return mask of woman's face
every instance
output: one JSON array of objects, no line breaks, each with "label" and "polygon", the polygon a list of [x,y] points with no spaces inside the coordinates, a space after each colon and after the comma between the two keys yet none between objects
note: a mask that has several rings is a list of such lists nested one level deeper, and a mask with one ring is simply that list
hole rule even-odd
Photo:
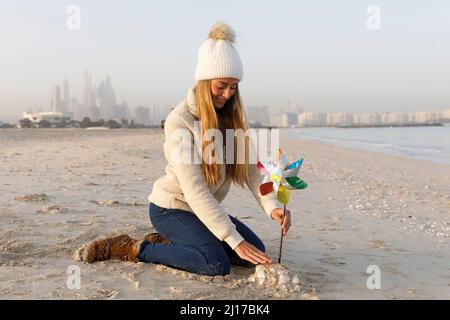
[{"label": "woman's face", "polygon": [[219,79],[213,79],[211,83],[211,89],[214,107],[219,109],[223,107],[228,100],[233,96],[236,90],[239,80],[232,78],[223,78]]}]

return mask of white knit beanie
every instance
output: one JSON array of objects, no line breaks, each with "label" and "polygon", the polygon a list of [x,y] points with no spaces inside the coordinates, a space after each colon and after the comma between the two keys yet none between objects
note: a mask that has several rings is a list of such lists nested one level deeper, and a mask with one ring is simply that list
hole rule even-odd
[{"label": "white knit beanie", "polygon": [[229,25],[223,22],[217,22],[212,27],[209,33],[209,38],[203,43],[198,52],[198,61],[195,74],[195,81],[221,78],[234,78],[240,80],[243,78],[243,67],[238,53],[233,45],[235,38],[234,32]]}]

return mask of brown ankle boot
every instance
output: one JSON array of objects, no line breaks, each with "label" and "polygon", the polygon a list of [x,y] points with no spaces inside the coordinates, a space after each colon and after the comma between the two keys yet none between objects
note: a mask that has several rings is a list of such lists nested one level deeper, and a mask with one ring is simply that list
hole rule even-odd
[{"label": "brown ankle boot", "polygon": [[170,241],[164,237],[159,233],[155,232],[156,233],[151,233],[146,235],[144,238],[144,239],[153,244],[155,243],[159,243],[166,244],[170,243]]},{"label": "brown ankle boot", "polygon": [[115,237],[100,239],[93,242],[87,245],[84,249],[82,256],[83,261],[90,263],[97,261],[101,261],[109,259],[118,258],[125,261],[129,261],[138,262],[139,260],[137,257],[139,253],[140,246],[143,240],[140,241],[133,239],[127,235],[120,235]]}]

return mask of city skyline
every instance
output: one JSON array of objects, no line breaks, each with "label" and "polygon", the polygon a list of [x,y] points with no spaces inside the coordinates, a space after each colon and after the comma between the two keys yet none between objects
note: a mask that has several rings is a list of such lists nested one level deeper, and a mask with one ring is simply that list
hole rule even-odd
[{"label": "city skyline", "polygon": [[[450,33],[450,3],[443,1],[436,0],[425,3],[418,1],[376,1],[348,1],[344,4],[283,1],[278,3],[262,2],[257,6],[247,3],[230,2],[228,6],[199,0],[197,8],[180,1],[161,3],[150,1],[138,1],[134,5],[117,1],[77,2],[80,12],[80,30],[68,30],[67,25],[67,8],[75,3],[63,1],[57,4],[47,1],[36,3],[22,1],[0,4],[0,35],[5,42],[0,61],[0,120],[4,121],[31,108],[47,109],[49,105],[49,89],[67,79],[70,84],[70,95],[84,101],[83,71],[87,69],[92,73],[92,82],[99,83],[108,75],[114,80],[117,101],[126,100],[131,107],[142,105],[175,105],[185,98],[187,90],[192,85],[198,49],[212,24],[218,20],[226,20],[237,32],[236,46],[244,63],[244,78],[240,86],[245,106],[268,105],[272,108],[282,107],[288,100],[306,110],[322,112],[397,112],[447,109],[450,104],[450,60],[450,45],[447,40]],[[367,22],[371,15],[367,8],[374,4],[380,9],[380,28],[376,30],[368,29]],[[59,88],[60,100],[64,100],[64,85]]]},{"label": "city skyline", "polygon": [[107,75],[101,79],[99,85],[92,80],[92,75],[89,70],[85,70],[82,96],[70,95],[70,84],[65,77],[62,85],[55,85],[51,87],[49,102],[49,106],[29,108],[10,122],[16,122],[16,120],[22,119],[24,113],[31,114],[37,114],[41,113],[50,116],[51,113],[59,113],[68,119],[80,121],[86,117],[93,121],[115,119],[131,119],[138,120],[138,124],[153,125],[159,125],[161,120],[166,117],[171,107],[167,105],[164,106],[143,104],[135,106],[128,106],[126,99],[119,103],[116,98],[116,94],[113,88],[111,76]]},{"label": "city skyline", "polygon": [[[160,106],[153,105],[152,107],[140,105],[130,109],[125,101],[119,104],[116,100],[116,95],[109,75],[102,79],[98,86],[92,82],[92,75],[87,69],[84,74],[83,100],[74,96],[70,97],[70,85],[66,78],[63,82],[62,91],[60,85],[56,85],[51,88],[50,109],[29,110],[22,115],[21,119],[27,118],[37,124],[42,120],[47,120],[56,125],[63,119],[80,121],[87,117],[94,122],[101,120],[106,121],[110,120],[123,121],[133,120],[136,124],[145,125],[159,125],[165,118],[173,106],[166,106],[161,109]],[[275,110],[267,106],[247,106],[247,114],[250,124],[279,127],[312,126],[369,125],[423,125],[441,122],[450,122],[450,109],[434,111],[404,112],[361,112],[357,113],[343,112],[327,113],[305,110],[297,105],[292,107],[290,102],[286,100],[287,104]]]},{"label": "city skyline", "polygon": [[[173,107],[168,105],[162,107],[155,105],[149,108],[148,104],[135,106],[130,108],[125,100],[119,104],[116,100],[116,95],[112,85],[112,81],[109,75],[102,79],[98,86],[92,82],[91,74],[87,69],[84,74],[84,83],[83,98],[79,99],[75,96],[70,96],[70,85],[65,77],[62,86],[62,91],[60,85],[56,85],[51,88],[50,108],[30,108],[16,120],[28,118],[37,123],[42,119],[52,119],[51,122],[57,123],[62,119],[80,121],[88,117],[91,121],[108,120],[133,120],[136,124],[147,125],[159,125],[165,118]],[[257,125],[281,127],[302,126],[366,125],[387,125],[391,124],[398,125],[424,124],[438,121],[450,122],[450,109],[432,111],[404,112],[361,112],[357,113],[345,112],[324,113],[305,110],[297,105],[292,107],[287,100],[285,105],[276,109],[266,106],[247,106],[246,110],[249,121]],[[0,119],[0,123],[7,122]],[[9,122],[18,122],[14,120]]]},{"label": "city skyline", "polygon": [[[51,87],[50,107],[44,108],[29,108],[25,113],[58,112],[65,114],[73,120],[80,121],[86,117],[93,121],[113,119],[132,119],[136,120],[149,119],[139,123],[149,125],[156,125],[163,120],[170,110],[171,106],[165,105],[161,114],[160,106],[154,105],[150,107],[148,103],[129,107],[125,99],[121,104],[116,101],[116,95],[112,85],[111,77],[107,75],[103,78],[98,86],[92,80],[92,75],[89,70],[85,70],[84,79],[83,98],[70,95],[70,85],[65,77],[62,86],[56,85]],[[416,112],[377,112],[373,111],[365,112],[334,112],[330,113],[318,112],[291,105],[288,99],[285,104],[273,109],[269,106],[246,106],[247,111],[250,121],[256,121],[262,124],[269,125],[286,126],[295,117],[295,124],[301,124],[300,115],[323,118],[325,120],[315,120],[311,123],[320,125],[365,123],[357,119],[374,117],[380,120],[370,120],[365,122],[377,124],[393,122],[403,123],[414,122],[415,114],[427,115],[425,120],[416,121],[420,123],[440,119],[439,113],[445,115],[442,119],[448,119],[449,109],[423,110]],[[391,121],[387,119],[397,117],[404,120]],[[329,119],[344,119],[335,121]],[[282,121],[281,117],[288,117]],[[23,117],[19,116],[17,120]]]}]

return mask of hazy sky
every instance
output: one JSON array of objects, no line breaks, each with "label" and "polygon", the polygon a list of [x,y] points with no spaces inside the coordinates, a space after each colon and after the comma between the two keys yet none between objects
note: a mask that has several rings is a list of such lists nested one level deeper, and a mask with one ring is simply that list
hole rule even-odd
[{"label": "hazy sky", "polygon": [[[237,47],[244,65],[244,76],[241,89],[245,104],[279,107],[289,100],[291,105],[298,105],[309,111],[349,111],[353,112],[374,111],[404,111],[450,109],[450,0],[415,1],[397,0],[376,1],[354,0],[332,1],[160,1],[130,1],[108,0],[85,1],[19,0],[10,1],[0,0],[0,121],[36,106],[45,109],[49,107],[51,86],[62,83],[65,76],[70,83],[72,96],[82,99],[83,75],[86,68],[91,72],[93,83],[97,84],[109,73],[118,99],[126,99],[132,109],[137,104],[175,104],[184,99],[188,88],[193,82],[198,48],[206,38],[210,27],[216,20],[226,20],[237,32]],[[70,5],[78,5],[81,10],[81,30],[69,30],[66,26],[67,17],[66,8]],[[381,30],[368,30],[366,23],[369,15],[366,11],[370,5],[378,5],[381,10]]]}]

